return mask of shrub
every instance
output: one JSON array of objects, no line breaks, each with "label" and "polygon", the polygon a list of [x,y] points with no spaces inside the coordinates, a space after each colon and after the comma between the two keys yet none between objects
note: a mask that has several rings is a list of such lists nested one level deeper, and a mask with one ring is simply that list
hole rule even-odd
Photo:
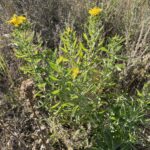
[{"label": "shrub", "polygon": [[17,28],[13,32],[13,43],[15,43],[16,47],[14,51],[17,57],[23,61],[21,69],[26,75],[34,81],[35,87],[34,96],[31,98],[36,99],[35,106],[42,109],[46,114],[45,121],[50,128],[51,135],[50,140],[57,145],[60,141],[69,149],[105,149],[132,149],[139,141],[137,135],[141,132],[139,126],[145,122],[144,114],[146,114],[148,101],[146,97],[142,94],[140,99],[136,96],[131,97],[123,88],[122,90],[119,80],[119,74],[125,67],[126,58],[122,56],[124,38],[117,35],[110,37],[105,37],[103,24],[101,18],[101,14],[96,14],[93,16],[89,16],[84,26],[82,35],[78,36],[73,26],[67,25],[64,30],[60,35],[60,42],[59,47],[54,50],[54,52],[46,48],[43,48],[39,39],[38,45],[33,44],[34,34],[30,28],[30,24],[26,23]]}]

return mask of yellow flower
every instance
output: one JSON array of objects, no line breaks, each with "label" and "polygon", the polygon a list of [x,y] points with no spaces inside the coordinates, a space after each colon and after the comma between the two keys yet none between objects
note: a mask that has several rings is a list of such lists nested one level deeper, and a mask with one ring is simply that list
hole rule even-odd
[{"label": "yellow flower", "polygon": [[8,23],[14,25],[16,27],[17,27],[24,23],[24,21],[25,23],[27,19],[25,18],[27,17],[22,16],[18,16],[14,14],[12,18],[8,21]]},{"label": "yellow flower", "polygon": [[72,78],[75,79],[79,73],[79,68],[77,66],[76,68],[72,68]]},{"label": "yellow flower", "polygon": [[102,11],[102,9],[98,7],[95,7],[89,10],[89,14],[93,16],[99,15]]}]

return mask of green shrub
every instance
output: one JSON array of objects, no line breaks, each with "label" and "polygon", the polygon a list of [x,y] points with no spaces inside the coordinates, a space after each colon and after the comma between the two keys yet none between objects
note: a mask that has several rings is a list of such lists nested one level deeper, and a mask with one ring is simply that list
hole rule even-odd
[{"label": "green shrub", "polygon": [[[43,49],[41,45],[35,45],[32,43],[34,35],[33,35],[28,23],[25,24],[13,31],[13,42],[16,46],[15,53],[17,57],[23,60],[23,65],[20,69],[27,75],[34,80],[35,86],[35,92],[34,97],[39,103],[38,107],[40,107],[48,112],[47,118],[43,118],[50,127],[50,130],[52,134],[50,139],[55,143],[60,140],[65,144],[68,149],[78,149],[82,148],[87,149],[107,149],[114,150],[118,148],[125,149],[132,149],[138,138],[137,135],[140,131],[139,125],[144,123],[144,116],[147,104],[145,99],[142,100],[135,97],[130,97],[121,87],[119,83],[119,74],[124,67],[125,58],[121,56],[123,39],[122,37],[116,36],[106,39],[103,36],[103,28],[101,20],[101,15],[89,16],[85,25],[83,34],[79,37],[76,35],[76,31],[68,25],[60,35],[61,42],[58,49],[55,49],[54,52],[48,49]],[[109,42],[104,43],[105,39]]]}]

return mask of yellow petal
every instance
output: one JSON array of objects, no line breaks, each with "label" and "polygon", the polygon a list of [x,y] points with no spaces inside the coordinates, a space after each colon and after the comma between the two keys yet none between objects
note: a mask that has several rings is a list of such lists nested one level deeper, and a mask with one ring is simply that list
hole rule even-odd
[{"label": "yellow petal", "polygon": [[93,16],[99,15],[102,11],[102,9],[98,7],[95,7],[89,10],[89,14]]},{"label": "yellow petal", "polygon": [[10,24],[15,25],[13,26],[17,27],[23,23],[27,20],[26,17],[22,16],[17,16],[15,13],[12,18],[11,16],[11,19],[7,22]]}]

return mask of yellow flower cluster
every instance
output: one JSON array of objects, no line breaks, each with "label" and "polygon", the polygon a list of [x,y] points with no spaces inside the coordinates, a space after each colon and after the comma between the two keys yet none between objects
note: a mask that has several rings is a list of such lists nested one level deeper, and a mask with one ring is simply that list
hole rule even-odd
[{"label": "yellow flower cluster", "polygon": [[98,7],[95,7],[89,10],[89,14],[93,16],[99,15],[102,11],[102,9]]},{"label": "yellow flower cluster", "polygon": [[24,23],[24,21],[25,23],[27,19],[25,18],[27,17],[22,16],[18,16],[14,14],[12,18],[11,17],[9,21],[8,22],[8,23],[13,25],[13,26],[17,27]]}]

